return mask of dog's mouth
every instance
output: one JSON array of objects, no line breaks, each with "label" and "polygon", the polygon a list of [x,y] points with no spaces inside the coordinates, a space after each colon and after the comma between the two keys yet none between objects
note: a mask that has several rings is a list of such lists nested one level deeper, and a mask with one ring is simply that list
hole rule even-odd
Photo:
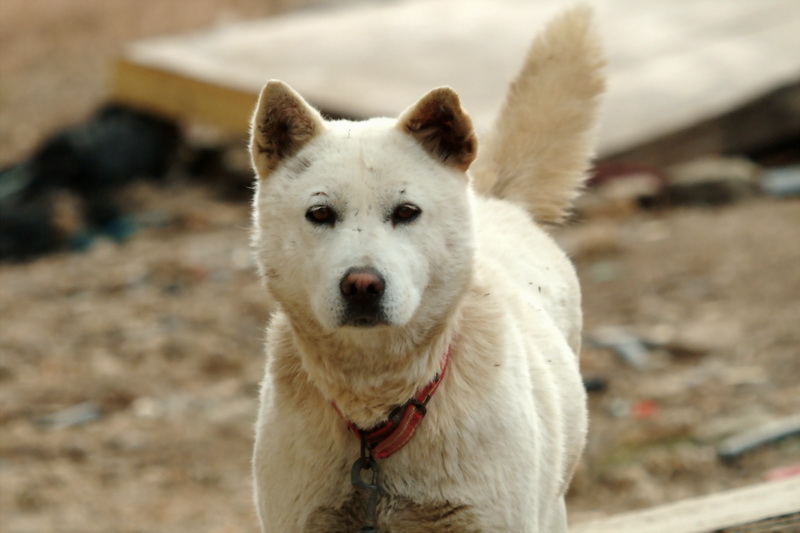
[{"label": "dog's mouth", "polygon": [[366,306],[350,305],[344,311],[341,322],[341,326],[346,326],[360,328],[372,328],[384,325],[389,325],[389,321],[382,307],[370,305]]},{"label": "dog's mouth", "polygon": [[341,325],[359,328],[370,328],[382,325],[389,325],[385,317],[373,316],[363,316],[350,317],[346,318]]}]

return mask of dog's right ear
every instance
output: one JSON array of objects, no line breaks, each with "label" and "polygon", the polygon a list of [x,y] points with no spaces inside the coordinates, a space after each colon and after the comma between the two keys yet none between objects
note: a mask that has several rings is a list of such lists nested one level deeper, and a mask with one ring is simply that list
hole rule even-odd
[{"label": "dog's right ear", "polygon": [[284,82],[277,80],[270,80],[262,90],[251,124],[250,154],[253,166],[259,178],[264,179],[274,171],[281,161],[295,154],[307,143],[323,130],[324,124],[322,116],[299,95]]}]

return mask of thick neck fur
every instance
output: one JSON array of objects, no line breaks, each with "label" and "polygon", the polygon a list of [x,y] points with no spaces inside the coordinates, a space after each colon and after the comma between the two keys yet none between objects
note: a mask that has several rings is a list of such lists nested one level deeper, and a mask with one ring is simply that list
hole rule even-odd
[{"label": "thick neck fur", "polygon": [[368,429],[382,422],[395,407],[404,403],[434,378],[440,370],[444,354],[456,336],[459,311],[456,305],[433,327],[420,324],[413,324],[401,328],[386,326],[366,329],[356,328],[344,328],[332,332],[326,331],[312,320],[302,318],[295,310],[284,308],[291,325],[293,341],[301,361],[301,365],[312,385],[316,387],[325,399],[335,403],[341,414],[359,427]]}]

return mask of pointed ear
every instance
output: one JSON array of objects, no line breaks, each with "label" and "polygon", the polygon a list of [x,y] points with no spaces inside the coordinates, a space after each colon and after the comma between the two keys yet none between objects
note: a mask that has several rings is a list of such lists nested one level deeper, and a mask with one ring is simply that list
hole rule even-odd
[{"label": "pointed ear", "polygon": [[263,179],[273,172],[281,161],[294,155],[307,143],[323,130],[324,121],[320,114],[313,108],[298,94],[282,81],[272,80],[263,88],[252,120],[251,129],[250,152],[253,166],[259,177]]},{"label": "pointed ear", "polygon": [[398,128],[415,138],[430,155],[447,165],[463,171],[467,170],[477,154],[477,139],[469,115],[462,109],[457,95],[450,87],[440,87],[430,92],[400,115],[398,122]]}]

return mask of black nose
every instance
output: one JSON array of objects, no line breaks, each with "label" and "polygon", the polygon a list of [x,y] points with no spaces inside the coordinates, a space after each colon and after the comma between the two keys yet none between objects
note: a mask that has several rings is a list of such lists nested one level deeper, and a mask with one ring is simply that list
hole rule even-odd
[{"label": "black nose", "polygon": [[363,268],[351,268],[344,275],[340,283],[340,291],[346,304],[342,318],[342,324],[358,327],[371,327],[387,322],[381,302],[385,289],[385,280],[376,269],[368,267]]},{"label": "black nose", "polygon": [[362,268],[352,268],[347,271],[340,282],[340,289],[343,296],[348,302],[367,304],[379,300],[384,293],[385,283],[384,279],[376,269],[369,267]]}]

